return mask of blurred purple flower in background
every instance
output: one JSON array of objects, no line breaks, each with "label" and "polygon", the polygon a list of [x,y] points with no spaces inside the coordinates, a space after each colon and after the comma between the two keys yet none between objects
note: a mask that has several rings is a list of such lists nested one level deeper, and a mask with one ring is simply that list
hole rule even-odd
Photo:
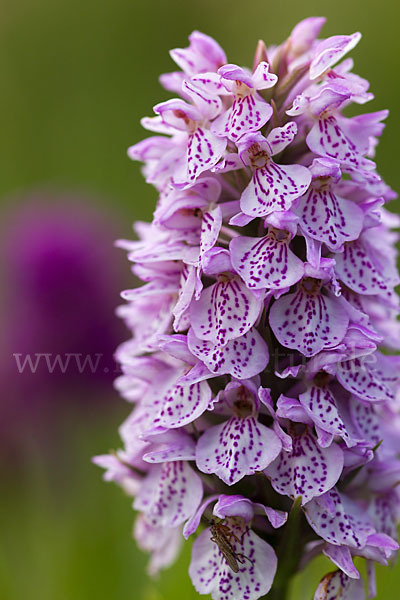
[{"label": "blurred purple flower in background", "polygon": [[1,233],[1,278],[3,291],[1,311],[1,342],[3,359],[0,369],[1,384],[4,389],[0,403],[0,428],[3,445],[16,440],[17,431],[22,441],[24,426],[32,421],[36,423],[52,414],[56,416],[62,404],[87,403],[107,397],[116,371],[113,356],[115,346],[124,336],[122,328],[114,315],[119,296],[114,291],[122,282],[120,256],[112,250],[114,233],[117,228],[117,221],[87,197],[57,192],[51,193],[46,190],[36,192],[9,202],[3,213]]},{"label": "blurred purple flower in background", "polygon": [[[321,552],[333,562],[335,573],[328,574],[319,585],[314,600],[355,600],[366,596],[353,557],[365,557],[370,599],[375,596],[374,564],[391,562],[398,548],[396,529],[399,513],[399,357],[387,353],[399,349],[396,249],[398,219],[382,206],[396,196],[378,175],[373,156],[387,110],[348,118],[341,111],[351,103],[364,104],[372,98],[367,81],[352,73],[352,59],[340,60],[360,41],[360,33],[317,39],[325,19],[309,18],[298,24],[283,44],[269,48],[259,42],[253,72],[228,63],[220,46],[206,35],[194,31],[188,48],[174,50],[171,55],[184,72],[162,75],[163,86],[183,96],[155,105],[155,117],[141,121],[146,128],[158,134],[131,147],[128,155],[145,163],[144,174],[160,193],[152,224],[136,224],[137,241],[121,241],[143,286],[122,293],[128,304],[119,310],[133,336],[116,351],[123,373],[116,387],[135,408],[120,429],[125,449],[93,459],[106,470],[105,479],[115,481],[136,498],[133,505],[140,513],[134,530],[139,546],[152,553],[149,569],[152,574],[173,561],[184,538],[196,533],[189,572],[196,590],[217,600],[257,600],[272,591],[274,599],[285,600],[291,576]],[[168,553],[159,550],[170,540]]]}]

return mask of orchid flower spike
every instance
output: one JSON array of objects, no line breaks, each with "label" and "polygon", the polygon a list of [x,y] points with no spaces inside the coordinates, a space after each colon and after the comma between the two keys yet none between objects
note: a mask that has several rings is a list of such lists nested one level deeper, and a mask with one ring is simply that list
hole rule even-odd
[{"label": "orchid flower spike", "polygon": [[[161,84],[176,96],[155,106],[156,117],[142,119],[143,126],[156,134],[129,148],[129,157],[144,163],[143,173],[159,194],[153,222],[135,224],[135,241],[121,240],[141,286],[122,292],[127,303],[118,310],[132,335],[115,353],[122,372],[114,385],[134,408],[120,429],[123,448],[93,460],[105,469],[105,480],[113,480],[132,496],[137,513],[134,535],[140,548],[150,553],[150,575],[174,563],[184,540],[195,534],[189,573],[197,592],[219,600],[255,600],[273,595],[285,600],[290,579],[316,554],[325,554],[333,567],[316,586],[314,600],[366,600],[375,596],[374,564],[389,564],[398,549],[396,528],[400,511],[400,367],[400,348],[399,301],[393,288],[399,283],[395,244],[399,219],[386,210],[385,204],[396,196],[378,174],[373,157],[387,111],[348,117],[342,111],[352,103],[363,105],[372,98],[367,81],[352,73],[352,61],[346,56],[360,40],[360,33],[317,39],[325,19],[313,17],[300,22],[281,45],[269,47],[259,41],[253,69],[228,63],[225,52],[212,38],[195,30],[189,37],[189,47],[170,51],[180,70],[160,76]],[[366,560],[367,587],[353,560]]]}]

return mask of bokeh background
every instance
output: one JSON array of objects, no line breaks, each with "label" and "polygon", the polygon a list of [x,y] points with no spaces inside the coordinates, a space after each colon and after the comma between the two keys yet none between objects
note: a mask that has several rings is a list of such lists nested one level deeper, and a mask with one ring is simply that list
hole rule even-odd
[{"label": "bokeh background", "polygon": [[[203,0],[140,1],[136,0],[0,0],[0,237],[1,325],[0,413],[0,598],[6,600],[182,600],[197,598],[187,575],[188,549],[177,565],[153,582],[145,577],[146,557],[138,552],[129,535],[133,518],[130,502],[115,486],[101,482],[101,472],[89,462],[91,456],[118,446],[117,427],[130,410],[112,389],[113,370],[112,349],[127,335],[112,313],[119,302],[118,291],[130,285],[129,265],[112,244],[114,237],[129,237],[133,220],[150,218],[156,195],[143,181],[138,167],[126,158],[126,148],[143,137],[139,117],[152,114],[152,105],[169,97],[156,81],[160,73],[174,69],[167,49],[186,45],[187,35],[195,28],[210,34],[223,45],[231,62],[250,65],[257,40],[262,37],[268,44],[282,41],[299,19],[315,14],[328,16],[324,36],[361,30],[364,39],[353,52],[357,72],[370,79],[376,98],[368,109],[392,109],[378,154],[379,171],[393,188],[400,189],[399,152],[400,121],[399,96],[400,9],[394,0],[279,1]],[[13,353],[100,353],[100,367],[80,370],[71,363],[65,371],[42,368],[19,375]],[[309,600],[326,563],[317,562],[294,582],[292,600]],[[400,583],[400,569],[379,570],[379,599],[396,599]]]}]

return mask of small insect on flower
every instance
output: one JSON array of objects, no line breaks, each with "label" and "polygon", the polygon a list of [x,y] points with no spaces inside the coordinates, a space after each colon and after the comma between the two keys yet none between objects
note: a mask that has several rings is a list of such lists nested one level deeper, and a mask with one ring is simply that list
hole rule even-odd
[{"label": "small insect on flower", "polygon": [[244,555],[235,551],[230,540],[233,538],[240,544],[242,544],[242,539],[239,539],[231,530],[228,525],[224,524],[222,521],[218,522],[214,519],[210,520],[211,541],[216,543],[221,553],[225,559],[228,565],[235,573],[239,572],[238,562],[243,565],[245,559],[252,563],[251,559]]}]

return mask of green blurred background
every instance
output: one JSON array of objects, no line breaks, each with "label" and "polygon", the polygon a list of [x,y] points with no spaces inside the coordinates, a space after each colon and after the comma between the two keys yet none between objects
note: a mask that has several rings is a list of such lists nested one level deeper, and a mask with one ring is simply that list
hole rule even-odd
[{"label": "green blurred background", "polygon": [[[250,65],[257,40],[262,37],[268,45],[283,40],[298,20],[314,14],[328,17],[323,36],[360,30],[364,38],[352,54],[357,72],[370,79],[376,99],[367,109],[391,108],[391,115],[378,152],[379,171],[394,189],[399,189],[398,142],[400,131],[399,91],[400,8],[394,0],[339,1],[327,3],[311,0],[291,2],[220,0],[138,2],[133,0],[0,0],[0,163],[1,167],[0,196],[6,209],[31,189],[46,186],[98,198],[98,209],[119,219],[120,237],[129,237],[133,220],[150,218],[156,193],[144,183],[138,166],[127,159],[126,148],[143,137],[139,117],[152,114],[152,105],[168,98],[157,82],[159,73],[175,69],[167,50],[186,45],[188,34],[195,28],[214,36],[225,49],[231,62]],[[0,522],[0,600],[177,600],[196,598],[187,575],[188,552],[184,553],[177,565],[153,582],[145,577],[146,557],[139,553],[129,535],[133,518],[129,500],[116,487],[101,482],[101,471],[90,464],[90,456],[118,446],[117,427],[129,410],[107,382],[99,410],[94,401],[89,408],[60,409],[59,423],[50,422],[49,442],[34,432],[19,439],[22,458],[4,460],[1,467]],[[309,600],[327,563],[318,562],[294,583],[293,600]],[[400,582],[398,567],[379,571],[379,599],[395,599]],[[129,285],[129,268],[126,262],[125,286]]]}]

